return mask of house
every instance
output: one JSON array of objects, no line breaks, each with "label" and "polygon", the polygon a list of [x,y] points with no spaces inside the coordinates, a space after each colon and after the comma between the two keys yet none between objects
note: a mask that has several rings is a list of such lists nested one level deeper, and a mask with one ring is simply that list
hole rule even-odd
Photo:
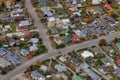
[{"label": "house", "polygon": [[65,42],[70,42],[71,40],[72,39],[68,36],[66,36],[61,39]]},{"label": "house", "polygon": [[2,57],[9,61],[14,65],[18,65],[20,62],[20,61],[19,57],[15,54],[11,53],[13,52],[7,51],[9,52]]},{"label": "house", "polygon": [[43,11],[44,15],[49,16],[47,17],[53,16],[53,13],[50,11],[44,11],[44,13]]},{"label": "house", "polygon": [[53,17],[47,17],[48,22],[54,22],[55,20],[55,18]]},{"label": "house", "polygon": [[29,51],[25,49],[21,49],[20,54],[25,57],[26,56],[30,53]]},{"label": "house", "polygon": [[71,60],[71,62],[75,64],[77,67],[81,65],[83,63],[79,58],[75,57],[74,56]]},{"label": "house", "polygon": [[33,45],[29,47],[29,51],[37,51],[38,49],[38,48],[37,44],[33,44]]},{"label": "house", "polygon": [[67,70],[67,68],[66,67],[59,64],[55,65],[55,70],[56,68],[59,73],[64,72],[68,71]]},{"label": "house", "polygon": [[66,58],[62,56],[58,58],[60,59],[59,60],[63,62],[67,61],[66,60]]},{"label": "house", "polygon": [[75,34],[75,35],[72,36],[72,41],[74,42],[79,41],[79,36]]},{"label": "house", "polygon": [[19,26],[16,28],[20,31],[28,30],[29,25],[28,27],[27,25],[25,26]]},{"label": "house", "polygon": [[119,50],[120,50],[120,42],[117,42],[116,45]]},{"label": "house", "polygon": [[47,22],[47,27],[49,28],[53,28],[55,25],[56,24],[52,21],[48,21],[50,22]]},{"label": "house", "polygon": [[7,29],[11,29],[11,26],[9,25],[7,25],[3,28]]},{"label": "house", "polygon": [[95,55],[101,54],[101,50],[100,52],[99,48],[95,47],[93,47],[92,50],[93,51]]},{"label": "house", "polygon": [[45,72],[49,69],[48,68],[46,65],[41,65],[40,69]]},{"label": "house", "polygon": [[78,76],[77,77],[76,75],[75,80],[84,80],[82,77]]},{"label": "house", "polygon": [[100,27],[96,28],[96,30],[97,34],[101,34],[100,35],[104,34],[101,28],[102,27]]},{"label": "house", "polygon": [[111,66],[112,65],[110,61],[107,57],[106,57],[102,59],[103,63],[107,66]]},{"label": "house", "polygon": [[4,48],[0,48],[0,56],[2,56],[6,54],[6,49]]},{"label": "house", "polygon": [[37,38],[32,38],[31,37],[30,42],[34,43],[38,43],[39,41],[39,39]]},{"label": "house", "polygon": [[84,70],[88,75],[89,76],[93,79],[91,80],[101,80],[102,78],[91,70],[92,69],[86,68],[84,68]]},{"label": "house", "polygon": [[22,26],[29,26],[30,24],[31,23],[27,20],[24,20],[19,22],[19,27]]},{"label": "house", "polygon": [[108,68],[105,66],[101,66],[97,69],[104,74],[108,74],[109,72]]},{"label": "house", "polygon": [[81,53],[81,55],[85,60],[85,58],[94,57],[93,53],[89,51],[83,51],[85,52]]},{"label": "house", "polygon": [[63,42],[60,37],[59,35],[54,35],[54,41],[59,45],[63,43]]},{"label": "house", "polygon": [[70,23],[70,19],[62,19],[63,24],[69,24]]},{"label": "house", "polygon": [[12,39],[9,40],[9,45],[12,46],[16,43],[16,40],[12,38]]},{"label": "house", "polygon": [[111,53],[115,53],[115,50],[110,46],[105,46],[104,48],[107,52]]},{"label": "house", "polygon": [[81,13],[79,12],[73,12],[74,15],[81,16]]},{"label": "house", "polygon": [[45,80],[45,76],[44,76],[38,72],[36,71],[32,71],[31,74],[31,78],[32,76],[33,80]]},{"label": "house", "polygon": [[103,0],[92,0],[92,4],[94,5],[101,4],[99,3]]},{"label": "house", "polygon": [[0,66],[4,68],[10,65],[11,65],[11,63],[5,59],[4,58],[0,58]]},{"label": "house", "polygon": [[31,36],[30,35],[30,31],[25,31],[23,35],[25,37]]},{"label": "house", "polygon": [[18,26],[18,30],[24,30],[28,29],[29,25],[30,27],[30,22],[27,20],[22,20],[24,21],[20,21]]},{"label": "house", "polygon": [[119,67],[115,69],[114,72],[119,78],[120,76],[120,68]]},{"label": "house", "polygon": [[84,31],[85,30],[80,30],[79,34],[81,38],[82,37],[86,37],[86,35]]},{"label": "house", "polygon": [[112,9],[112,7],[109,3],[105,3],[105,7],[108,9]]},{"label": "house", "polygon": [[120,65],[120,59],[119,59],[115,61],[119,67]]},{"label": "house", "polygon": [[75,29],[77,27],[75,25],[71,25],[70,27],[71,29]]}]

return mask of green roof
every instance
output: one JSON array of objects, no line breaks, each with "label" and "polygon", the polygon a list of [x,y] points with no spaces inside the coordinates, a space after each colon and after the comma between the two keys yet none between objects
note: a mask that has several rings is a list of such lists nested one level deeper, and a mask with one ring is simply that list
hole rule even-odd
[{"label": "green roof", "polygon": [[70,41],[70,37],[68,36],[66,36],[62,39],[66,42],[69,42]]},{"label": "green roof", "polygon": [[119,49],[120,47],[120,42],[117,42],[116,45]]},{"label": "green roof", "polygon": [[101,60],[105,63],[110,63],[109,59],[106,57]]},{"label": "green roof", "polygon": [[77,77],[76,75],[75,80],[84,80],[82,77],[78,76]]}]

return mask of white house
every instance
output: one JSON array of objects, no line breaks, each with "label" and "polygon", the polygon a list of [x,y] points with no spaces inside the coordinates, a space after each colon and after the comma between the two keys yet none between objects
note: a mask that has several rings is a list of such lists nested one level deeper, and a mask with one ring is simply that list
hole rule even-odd
[{"label": "white house", "polygon": [[94,57],[93,53],[89,51],[84,51],[81,55],[83,58]]}]

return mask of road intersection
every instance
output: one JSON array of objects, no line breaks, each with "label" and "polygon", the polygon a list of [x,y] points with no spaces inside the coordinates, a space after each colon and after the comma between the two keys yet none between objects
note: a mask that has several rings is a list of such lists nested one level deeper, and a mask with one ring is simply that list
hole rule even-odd
[{"label": "road intersection", "polygon": [[25,0],[25,4],[28,10],[33,18],[35,22],[34,21],[35,27],[36,25],[39,29],[40,36],[43,40],[44,44],[47,48],[48,49],[48,53],[40,55],[36,57],[35,57],[32,59],[28,61],[27,61],[19,66],[17,67],[13,70],[9,72],[5,75],[0,78],[0,80],[8,80],[12,77],[20,73],[25,71],[26,67],[29,67],[27,66],[37,63],[35,62],[39,60],[41,61],[54,57],[59,56],[57,55],[65,54],[71,51],[85,48],[96,45],[99,43],[99,40],[104,38],[105,39],[108,41],[110,41],[115,38],[117,37],[120,38],[120,32],[111,34],[104,36],[100,37],[96,39],[91,40],[83,42],[84,43],[75,44],[71,46],[68,46],[64,48],[55,50],[52,48],[51,43],[44,29],[42,24],[40,22],[39,18],[37,14],[34,10],[34,8],[33,8],[31,3],[30,0]]}]

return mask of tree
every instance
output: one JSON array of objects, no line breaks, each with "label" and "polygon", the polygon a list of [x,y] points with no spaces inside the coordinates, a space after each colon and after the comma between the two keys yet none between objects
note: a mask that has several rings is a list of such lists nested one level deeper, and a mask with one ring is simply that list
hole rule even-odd
[{"label": "tree", "polygon": [[87,23],[89,22],[89,19],[87,18],[83,18],[83,21]]},{"label": "tree", "polygon": [[70,68],[75,71],[76,67],[73,63],[72,65],[71,63]]},{"label": "tree", "polygon": [[33,56],[35,56],[35,51],[31,51],[31,53],[29,53]]},{"label": "tree", "polygon": [[36,64],[37,67],[40,67],[41,65],[41,61],[37,61]]},{"label": "tree", "polygon": [[49,62],[47,61],[45,61],[45,65],[48,66],[49,64]]},{"label": "tree", "polygon": [[101,39],[99,42],[99,46],[106,45],[106,40],[105,39]]}]

